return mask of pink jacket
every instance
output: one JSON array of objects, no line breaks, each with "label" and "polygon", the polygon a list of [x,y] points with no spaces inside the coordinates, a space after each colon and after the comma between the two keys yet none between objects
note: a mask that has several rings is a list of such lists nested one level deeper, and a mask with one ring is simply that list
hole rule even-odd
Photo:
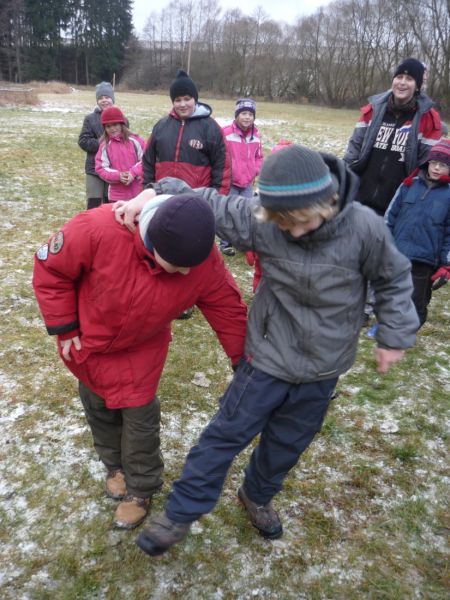
[{"label": "pink jacket", "polygon": [[248,187],[259,173],[261,169],[263,158],[262,144],[258,129],[254,127],[245,133],[238,127],[235,121],[222,129],[231,155],[232,167],[232,185],[242,188]]},{"label": "pink jacket", "polygon": [[[108,142],[102,141],[97,152],[95,160],[95,168],[97,175],[110,184],[108,195],[109,201],[126,200],[133,198],[141,192],[143,188],[142,183],[142,157],[145,146],[145,140],[134,134],[130,134],[126,142],[122,137],[115,138],[111,138]],[[130,185],[126,185],[120,182],[120,172],[129,171],[135,178]]]}]

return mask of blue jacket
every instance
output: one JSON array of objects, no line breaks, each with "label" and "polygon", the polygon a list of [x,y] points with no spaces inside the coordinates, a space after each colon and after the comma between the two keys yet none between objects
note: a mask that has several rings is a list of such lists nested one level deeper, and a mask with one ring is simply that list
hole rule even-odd
[{"label": "blue jacket", "polygon": [[425,179],[425,172],[422,168],[417,176],[408,178],[399,187],[387,210],[385,217],[386,222],[393,235],[397,248],[412,261],[422,262],[433,266],[450,265],[450,177],[444,177],[430,186]]}]

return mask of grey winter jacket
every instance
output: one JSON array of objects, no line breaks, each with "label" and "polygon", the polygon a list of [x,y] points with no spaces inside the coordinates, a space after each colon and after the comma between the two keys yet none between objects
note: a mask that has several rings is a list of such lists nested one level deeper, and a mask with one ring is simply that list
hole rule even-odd
[{"label": "grey winter jacket", "polygon": [[[337,157],[322,154],[339,183],[340,211],[337,216],[309,234],[297,239],[282,231],[272,222],[261,223],[255,218],[254,210],[258,205],[257,197],[252,200],[233,196],[220,196],[215,190],[203,188],[197,190],[210,204],[215,214],[217,234],[241,251],[255,250],[260,258],[263,275],[250,309],[246,343],[246,354],[257,368],[277,378],[296,384],[338,377],[354,363],[360,329],[362,325],[367,282],[371,280],[376,296],[376,310],[379,326],[376,336],[379,347],[402,349],[413,346],[419,322],[411,299],[412,289],[409,261],[396,249],[384,221],[371,210],[352,200],[356,190],[357,177]],[[191,190],[178,179],[166,178],[153,185],[157,193],[183,193]]]},{"label": "grey winter jacket", "polygon": [[78,145],[86,152],[85,169],[86,174],[98,176],[95,170],[95,157],[99,147],[99,140],[103,133],[103,128],[101,122],[101,109],[97,106],[93,112],[87,115],[84,119],[78,141]]},{"label": "grey winter jacket", "polygon": [[[361,108],[361,117],[357,124],[349,141],[347,149],[343,159],[349,165],[355,173],[361,174],[365,168],[380,128],[387,106],[388,99],[393,91],[389,90],[369,98],[369,104]],[[427,95],[422,92],[417,95],[417,110],[412,122],[405,153],[406,173],[410,172],[425,160],[430,149],[440,138],[442,134],[442,128],[439,115],[433,107],[434,103]]]}]

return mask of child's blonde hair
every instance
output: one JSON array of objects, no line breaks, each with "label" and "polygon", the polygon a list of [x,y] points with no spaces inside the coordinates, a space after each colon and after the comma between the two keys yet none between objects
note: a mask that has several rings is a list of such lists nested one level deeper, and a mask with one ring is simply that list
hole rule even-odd
[{"label": "child's blonde hair", "polygon": [[327,199],[312,204],[304,208],[285,210],[275,210],[262,207],[257,211],[256,216],[260,222],[271,221],[280,225],[292,225],[306,223],[316,216],[319,216],[325,220],[330,220],[336,215],[339,209],[338,205],[339,195],[335,193]]}]

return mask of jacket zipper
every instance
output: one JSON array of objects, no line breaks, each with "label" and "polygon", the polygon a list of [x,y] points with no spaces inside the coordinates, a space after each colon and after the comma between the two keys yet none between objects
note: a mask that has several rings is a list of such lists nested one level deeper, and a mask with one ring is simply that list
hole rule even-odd
[{"label": "jacket zipper", "polygon": [[183,135],[183,131],[185,123],[185,122],[186,121],[182,120],[179,134],[176,147],[175,158],[175,162],[178,162],[180,149],[181,145],[181,140]]}]

